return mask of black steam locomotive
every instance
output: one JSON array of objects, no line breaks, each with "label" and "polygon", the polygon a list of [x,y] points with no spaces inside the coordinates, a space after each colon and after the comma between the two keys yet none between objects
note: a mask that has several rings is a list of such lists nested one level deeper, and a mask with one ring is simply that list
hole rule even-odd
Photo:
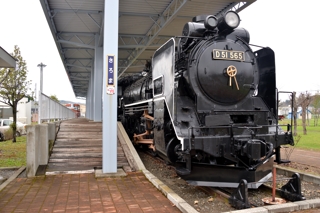
[{"label": "black steam locomotive", "polygon": [[233,11],[229,11],[220,18],[210,15],[201,15],[193,18],[192,22],[185,23],[181,36],[170,39],[155,52],[151,62],[147,63],[144,75],[125,77],[119,80],[119,110],[119,116],[128,134],[135,144],[146,146],[172,163],[176,168],[177,174],[190,183],[196,185],[237,187],[241,179],[246,179],[249,188],[257,188],[265,180],[272,176],[271,171],[273,166],[274,156],[277,163],[281,163],[280,152],[281,145],[289,144],[294,145],[290,124],[284,131],[279,127],[277,117],[277,101],[278,93],[276,86],[274,52],[269,48],[262,48],[254,53],[249,45],[249,33],[244,29],[238,29],[240,20],[238,14]]}]

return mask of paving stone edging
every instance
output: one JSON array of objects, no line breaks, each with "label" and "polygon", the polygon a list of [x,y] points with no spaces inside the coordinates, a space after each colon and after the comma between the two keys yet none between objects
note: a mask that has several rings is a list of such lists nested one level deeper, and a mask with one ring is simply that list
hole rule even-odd
[{"label": "paving stone edging", "polygon": [[194,208],[183,199],[171,189],[160,180],[152,174],[152,173],[145,169],[146,170],[142,170],[142,171],[148,180],[158,189],[182,212],[185,213],[199,213]]},{"label": "paving stone edging", "polygon": [[24,171],[26,167],[24,166],[20,167],[15,173],[14,171],[14,174],[9,177],[11,178],[9,178],[4,182],[0,185],[0,191],[2,191],[2,189],[3,189],[12,181],[17,177]]},{"label": "paving stone edging", "polygon": [[320,206],[320,199],[311,199],[313,200],[300,201],[289,203],[275,205],[271,205],[267,206],[259,207],[248,209],[238,210],[234,211],[224,212],[222,213],[273,213],[288,212],[302,210],[310,209],[315,208],[319,208]]},{"label": "paving stone edging", "polygon": [[276,165],[277,166],[273,166],[276,168],[277,174],[284,175],[290,177],[295,173],[299,173],[300,177],[300,179],[305,181],[315,183],[320,185],[320,177],[315,175],[304,173],[300,171],[293,169],[289,169],[285,167],[283,167]]},{"label": "paving stone edging", "polygon": [[142,171],[146,178],[158,189],[183,213],[199,213],[196,210],[177,194],[166,185],[150,172],[146,169],[143,163],[135,149],[132,143],[124,130],[123,126],[122,126],[121,122],[118,122],[118,135],[119,133],[118,138],[120,140],[124,140],[120,143],[125,143],[128,147],[135,162],[138,167],[139,170]]},{"label": "paving stone edging", "polygon": [[[287,212],[291,211],[308,209],[315,208],[320,208],[320,199],[315,199],[311,200],[301,201],[295,202],[276,205],[273,205],[248,209],[238,210],[226,212],[224,213],[274,213]],[[141,170],[149,181],[167,197],[181,212],[186,213],[198,213],[198,211],[196,210],[189,204],[171,189],[156,177],[150,172],[144,168],[141,168]],[[139,156],[133,146],[130,140],[125,140],[126,144],[130,147],[130,150],[134,159],[138,162],[142,162]],[[283,168],[277,167],[277,173],[280,173]],[[309,175],[298,173],[302,176],[306,177]],[[289,175],[290,177],[294,172]],[[318,179],[319,181],[319,176]]]}]

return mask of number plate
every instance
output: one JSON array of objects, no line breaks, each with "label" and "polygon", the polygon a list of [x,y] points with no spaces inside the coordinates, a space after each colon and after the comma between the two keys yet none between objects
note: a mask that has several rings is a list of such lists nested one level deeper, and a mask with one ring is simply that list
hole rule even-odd
[{"label": "number plate", "polygon": [[213,59],[230,60],[244,61],[245,60],[245,56],[243,51],[237,51],[223,50],[213,49]]}]

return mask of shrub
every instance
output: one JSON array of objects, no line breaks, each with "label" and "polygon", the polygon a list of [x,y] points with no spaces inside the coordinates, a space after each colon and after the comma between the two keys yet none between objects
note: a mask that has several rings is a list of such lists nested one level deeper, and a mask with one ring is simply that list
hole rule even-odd
[{"label": "shrub", "polygon": [[10,128],[6,130],[5,129],[4,136],[5,140],[8,140],[13,139],[13,128],[18,126],[15,125],[17,124],[12,122],[10,125]]},{"label": "shrub", "polygon": [[16,126],[17,128],[16,123],[12,122],[10,125],[10,129],[13,129],[15,127],[16,129]]},{"label": "shrub", "polygon": [[4,136],[5,140],[9,140],[13,138],[13,131],[11,127],[4,132]]}]

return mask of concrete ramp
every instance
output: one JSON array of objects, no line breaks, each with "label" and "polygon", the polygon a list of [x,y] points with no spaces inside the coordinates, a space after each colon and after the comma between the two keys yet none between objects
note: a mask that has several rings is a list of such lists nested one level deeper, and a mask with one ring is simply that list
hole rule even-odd
[{"label": "concrete ramp", "polygon": [[[89,172],[93,172],[95,168],[102,168],[102,123],[89,121],[88,119],[82,118],[78,118],[61,122],[59,131],[50,156],[48,165],[46,170],[46,174],[68,173]],[[129,164],[118,140],[117,157],[117,167],[128,170]]]}]

